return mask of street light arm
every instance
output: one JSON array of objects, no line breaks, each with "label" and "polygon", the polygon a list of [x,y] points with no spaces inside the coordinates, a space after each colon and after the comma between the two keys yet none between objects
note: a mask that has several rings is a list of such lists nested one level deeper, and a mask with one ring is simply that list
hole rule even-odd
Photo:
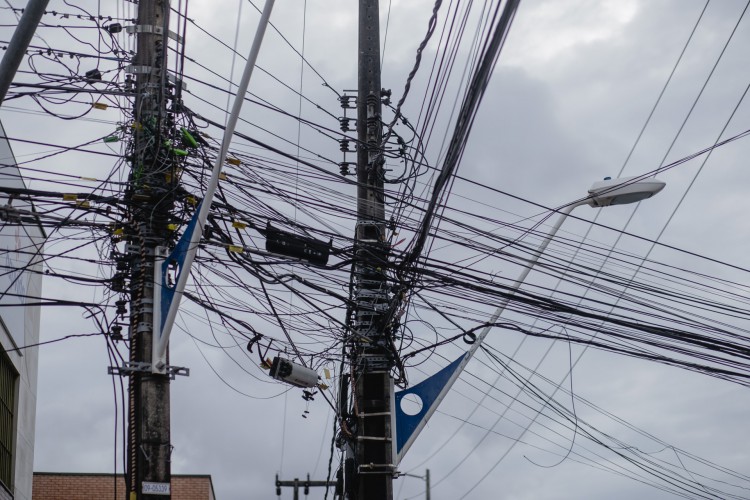
[{"label": "street light arm", "polygon": [[[508,295],[503,298],[490,319],[468,351],[444,369],[419,384],[395,394],[394,420],[393,425],[396,430],[396,444],[394,448],[394,464],[398,464],[451,388],[482,344],[487,335],[514,295],[523,283],[560,228],[564,221],[574,209],[580,206],[589,204],[589,198],[568,205],[559,211],[560,215],[542,242],[533,253],[519,276],[510,287]],[[415,415],[406,415],[400,407],[400,403],[404,396],[412,394],[421,399],[423,406],[420,412]]]},{"label": "street light arm", "polygon": [[[393,463],[398,464],[434,412],[473,356],[479,348],[492,327],[522,284],[565,220],[576,207],[583,205],[598,207],[636,203],[651,197],[661,191],[665,186],[664,182],[654,178],[643,179],[637,176],[617,179],[606,178],[592,186],[587,197],[569,205],[558,211],[560,215],[555,223],[542,242],[533,253],[521,274],[509,288],[508,292],[469,350],[460,357],[427,379],[406,390],[397,392],[392,400],[394,404],[392,411],[392,425],[396,430]],[[407,415],[400,406],[403,397],[412,395],[422,400],[422,407],[415,415]]]},{"label": "street light arm", "polygon": [[502,299],[500,304],[495,311],[489,321],[487,326],[484,327],[478,336],[476,341],[469,350],[469,355],[466,361],[467,362],[479,348],[484,339],[491,329],[493,325],[504,311],[510,300],[523,283],[532,269],[536,264],[550,242],[556,234],[565,220],[576,207],[589,204],[589,200],[587,199],[568,205],[559,211],[559,216],[553,226],[547,234],[542,242],[533,253],[519,276],[510,287],[508,296]]}]

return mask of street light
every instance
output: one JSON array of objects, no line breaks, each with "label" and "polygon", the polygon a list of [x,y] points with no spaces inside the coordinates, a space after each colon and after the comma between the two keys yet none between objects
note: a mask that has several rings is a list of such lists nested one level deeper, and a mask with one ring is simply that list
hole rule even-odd
[{"label": "street light", "polygon": [[615,179],[608,177],[601,181],[594,183],[589,190],[589,197],[584,201],[593,207],[605,207],[605,206],[626,204],[638,202],[651,197],[661,191],[665,186],[665,182],[652,178],[648,178],[644,179],[639,176],[630,177]]},{"label": "street light", "polygon": [[[484,339],[515,293],[520,287],[565,220],[575,208],[584,205],[595,207],[602,207],[635,203],[652,197],[665,187],[665,182],[656,179],[638,176],[615,179],[606,178],[602,181],[594,183],[588,191],[587,197],[566,206],[559,211],[560,215],[555,223],[542,242],[534,252],[522,272],[510,288],[508,294],[502,301],[469,350],[449,365],[425,380],[407,389],[395,393],[394,402],[395,428],[394,465],[398,464],[466,366],[481,345]],[[410,416],[401,407],[401,402],[406,395],[421,402],[421,409]]]},{"label": "street light", "polygon": [[[416,478],[421,479],[425,481],[425,500],[431,500],[430,487],[430,470],[426,469],[425,475],[423,476],[407,473],[399,472],[397,476],[401,477],[403,476]],[[411,498],[416,498],[415,496]]]}]

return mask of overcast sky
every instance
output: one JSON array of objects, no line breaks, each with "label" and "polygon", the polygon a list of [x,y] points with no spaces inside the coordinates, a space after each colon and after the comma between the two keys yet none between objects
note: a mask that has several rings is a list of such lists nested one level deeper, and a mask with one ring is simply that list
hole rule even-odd
[{"label": "overcast sky", "polygon": [[[750,81],[750,19],[743,20],[671,151],[670,147],[746,5],[742,0],[711,1],[686,52],[631,158],[625,162],[707,2],[698,0],[523,0],[480,110],[459,171],[460,175],[548,207],[557,207],[584,196],[590,184],[607,176],[644,174],[670,162],[714,144]],[[171,363],[192,370],[172,383],[173,474],[211,474],[218,500],[273,498],[274,476],[326,478],[333,416],[323,400],[306,403],[297,389],[256,381],[237,368],[224,352],[199,345],[187,335],[176,333],[171,344]],[[567,448],[550,444],[553,431],[569,434],[543,418],[504,456],[533,416],[533,409],[517,405],[500,419],[502,392],[514,392],[508,384],[474,411],[486,388],[474,376],[489,382],[497,376],[482,364],[486,357],[474,361],[401,464],[400,470],[419,475],[430,468],[433,499],[590,499],[675,498],[671,494],[569,458],[558,465]],[[741,473],[750,470],[748,389],[680,369],[588,350],[563,387],[671,445]],[[747,268],[749,236],[746,219],[750,209],[747,138],[717,150],[704,165],[699,159],[659,175],[667,189],[638,207],[614,207],[602,211],[597,222],[675,247]],[[99,338],[72,340],[40,348],[35,470],[51,472],[112,472],[116,455],[121,472],[121,449],[115,451],[115,396],[104,342]],[[303,51],[313,67],[337,90],[356,87],[356,5],[341,0],[279,1],[271,19],[294,46]],[[433,5],[424,0],[381,1],[382,39],[387,21],[382,83],[399,99]],[[5,104],[0,116],[10,137],[74,145],[111,130],[118,114],[95,115],[111,123],[65,122],[20,112],[14,108],[37,109],[32,102],[18,99]],[[231,46],[240,19],[237,49],[247,54],[258,14],[247,2],[238,18],[238,0],[191,0],[189,17]],[[457,183],[453,193],[456,204],[486,211],[493,218],[513,223],[540,213],[539,207]],[[258,63],[296,89],[300,80],[300,60],[270,30]],[[749,286],[749,274],[658,246],[649,258]],[[77,309],[49,308],[42,311],[42,341],[93,330]],[[580,405],[577,415],[656,457],[675,462],[675,453]],[[187,55],[229,78],[232,62],[230,53],[189,27]],[[539,372],[558,383],[582,348],[554,345]],[[649,244],[600,228],[592,230],[588,241],[645,257]],[[44,162],[44,169],[60,168],[99,178],[112,168],[113,158],[88,158],[80,164]],[[339,115],[335,97],[308,68],[303,77],[304,94]],[[431,43],[405,115],[417,115],[435,47]],[[289,98],[272,80],[257,72],[250,90],[276,103]],[[521,346],[515,360],[532,369],[550,344],[535,339]],[[397,499],[420,498],[425,483],[409,477],[394,482]],[[750,129],[750,102],[741,104],[723,138]],[[520,343],[519,334],[490,335],[488,343],[509,356]],[[568,237],[579,240],[591,224],[571,218],[562,229]],[[43,147],[17,142],[12,145],[19,160],[39,154]],[[295,142],[298,131],[276,118],[265,124]],[[313,150],[321,141],[306,130],[300,140]],[[192,335],[209,341],[211,334],[196,322]],[[595,210],[584,206],[574,214],[591,221]],[[486,270],[513,278],[519,269],[512,268]],[[15,23],[12,12],[1,10],[2,26]],[[458,344],[443,354],[452,359],[464,349]],[[71,10],[61,2],[50,1],[50,10]],[[186,103],[198,110],[207,108],[187,95]],[[571,398],[560,392],[555,398],[569,408]],[[440,255],[460,258],[462,250],[453,248]],[[416,383],[426,375],[415,369],[409,380]],[[594,444],[580,440],[577,445],[599,452]],[[98,300],[92,289],[80,300]],[[317,117],[313,108],[305,106],[303,115]],[[60,290],[45,288],[45,294],[61,296]],[[120,14],[133,4],[118,2]],[[312,491],[310,499],[323,498],[321,491]],[[189,90],[199,93],[200,85],[189,83]],[[430,373],[438,364],[419,367]],[[242,70],[238,60],[234,81]]]}]

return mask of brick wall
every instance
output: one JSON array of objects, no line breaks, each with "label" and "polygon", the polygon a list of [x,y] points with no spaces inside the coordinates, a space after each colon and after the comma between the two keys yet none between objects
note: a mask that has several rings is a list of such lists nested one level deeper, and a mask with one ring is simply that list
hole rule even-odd
[{"label": "brick wall", "polygon": [[[34,473],[32,495],[32,500],[127,500],[123,476],[117,476],[117,492],[115,497],[115,483],[113,474],[43,473]],[[171,482],[172,500],[215,500],[211,478],[209,475],[173,475]]]}]

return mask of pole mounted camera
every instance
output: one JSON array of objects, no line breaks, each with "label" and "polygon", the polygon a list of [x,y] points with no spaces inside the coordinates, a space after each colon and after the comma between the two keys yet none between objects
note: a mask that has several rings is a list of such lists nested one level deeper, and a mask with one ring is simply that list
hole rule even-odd
[{"label": "pole mounted camera", "polygon": [[319,377],[316,371],[312,369],[295,363],[287,359],[276,356],[273,360],[269,375],[273,378],[282,381],[297,387],[308,388],[317,386]]}]

